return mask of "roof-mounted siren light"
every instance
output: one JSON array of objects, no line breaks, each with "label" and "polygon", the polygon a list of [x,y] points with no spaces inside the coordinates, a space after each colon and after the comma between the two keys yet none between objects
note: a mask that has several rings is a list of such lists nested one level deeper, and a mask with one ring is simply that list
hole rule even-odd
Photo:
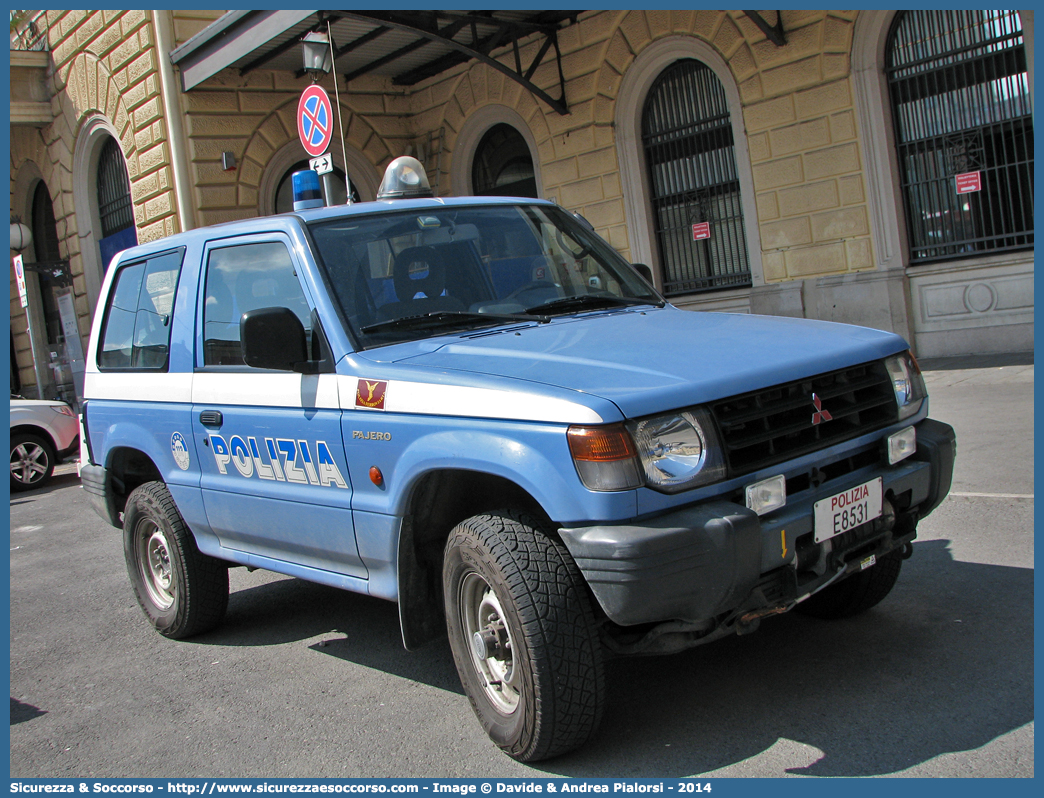
[{"label": "roof-mounted siren light", "polygon": [[409,156],[403,156],[393,160],[387,167],[377,195],[377,200],[413,198],[429,198],[433,196],[424,167],[417,159]]},{"label": "roof-mounted siren light", "polygon": [[296,211],[324,207],[325,203],[321,191],[318,172],[312,170],[303,170],[292,173],[293,209]]}]

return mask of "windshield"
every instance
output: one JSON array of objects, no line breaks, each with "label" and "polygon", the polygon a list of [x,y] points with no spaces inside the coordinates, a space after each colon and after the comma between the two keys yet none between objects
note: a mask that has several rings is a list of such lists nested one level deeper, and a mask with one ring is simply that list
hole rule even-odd
[{"label": "windshield", "polygon": [[495,325],[539,323],[554,316],[642,304],[662,304],[662,300],[606,242],[559,207],[533,205],[451,206],[382,214],[361,214],[309,225],[341,307],[357,340],[366,348]]}]

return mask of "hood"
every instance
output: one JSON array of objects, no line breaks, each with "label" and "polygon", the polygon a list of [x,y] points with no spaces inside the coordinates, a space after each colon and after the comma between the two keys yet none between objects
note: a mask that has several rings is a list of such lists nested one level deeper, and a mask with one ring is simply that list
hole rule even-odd
[{"label": "hood", "polygon": [[524,380],[594,395],[613,402],[629,418],[726,397],[885,357],[908,348],[902,337],[883,331],[849,325],[794,318],[684,311],[668,306],[662,309],[630,309],[552,319],[551,323],[428,340],[426,344],[442,343],[434,350],[397,359],[398,363]]}]

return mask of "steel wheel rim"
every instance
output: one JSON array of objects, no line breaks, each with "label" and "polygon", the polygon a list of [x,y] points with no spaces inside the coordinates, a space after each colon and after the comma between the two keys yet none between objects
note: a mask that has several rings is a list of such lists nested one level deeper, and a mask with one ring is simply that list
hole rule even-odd
[{"label": "steel wheel rim", "polygon": [[31,442],[25,442],[13,447],[11,455],[11,475],[19,484],[30,485],[42,480],[47,470],[48,458],[46,451],[41,445]]},{"label": "steel wheel rim", "polygon": [[[517,709],[520,698],[520,675],[514,659],[514,647],[509,628],[499,600],[490,586],[480,574],[471,571],[462,581],[459,592],[460,619],[465,643],[474,666],[482,682],[484,693],[498,711],[509,715]],[[499,641],[494,650],[480,653],[481,646],[476,642],[476,636],[494,637]]]},{"label": "steel wheel rim", "polygon": [[151,601],[162,610],[169,609],[175,602],[175,588],[168,543],[163,531],[152,520],[144,519],[138,525],[136,532],[137,559],[138,567],[145,589]]}]

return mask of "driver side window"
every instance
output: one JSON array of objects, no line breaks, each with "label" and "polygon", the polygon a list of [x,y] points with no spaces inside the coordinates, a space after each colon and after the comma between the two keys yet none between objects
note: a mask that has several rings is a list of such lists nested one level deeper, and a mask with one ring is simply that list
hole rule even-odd
[{"label": "driver side window", "polygon": [[265,242],[212,249],[208,258],[203,316],[204,366],[245,366],[240,346],[240,321],[244,312],[270,307],[288,307],[299,318],[307,334],[311,325],[310,310],[288,250],[282,242]]}]

